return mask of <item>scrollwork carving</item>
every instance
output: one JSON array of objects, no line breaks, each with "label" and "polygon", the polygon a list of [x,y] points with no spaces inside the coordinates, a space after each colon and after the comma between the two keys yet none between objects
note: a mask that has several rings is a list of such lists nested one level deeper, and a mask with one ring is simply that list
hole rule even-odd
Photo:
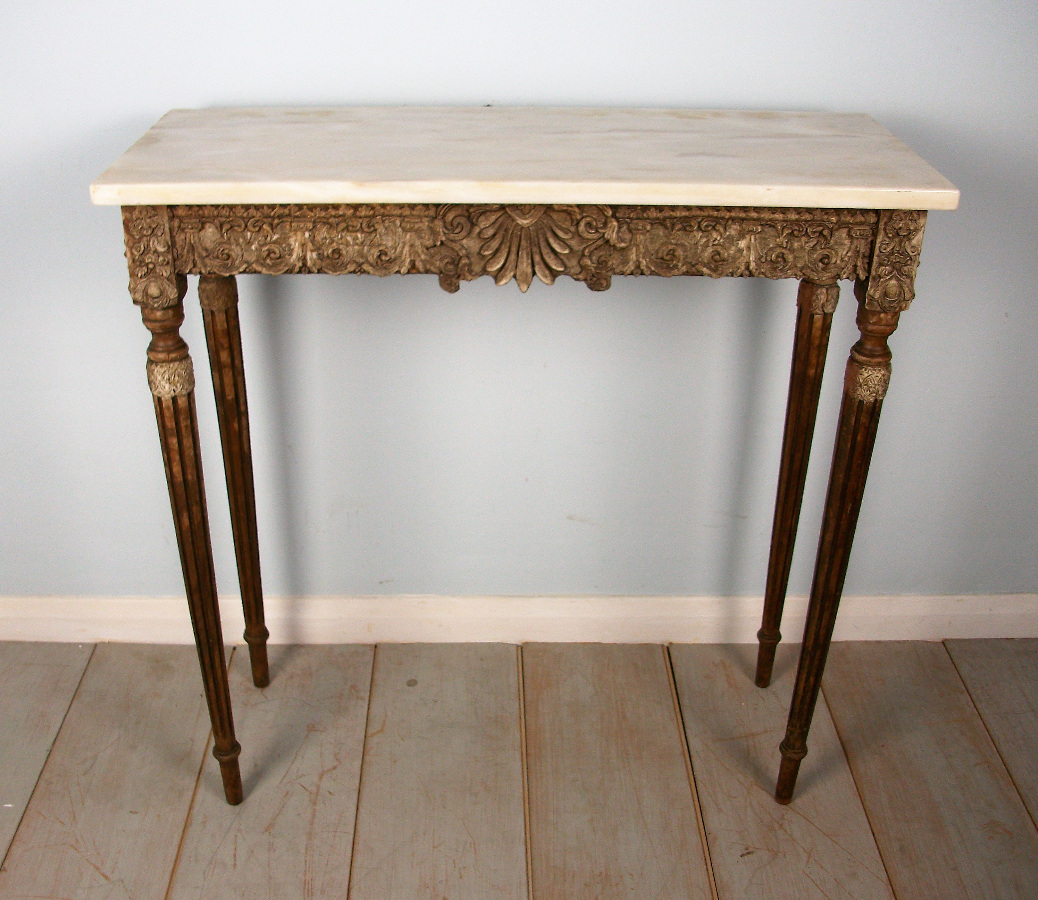
[{"label": "scrollwork carving", "polygon": [[184,206],[174,208],[174,236],[178,269],[190,274],[230,275],[249,272],[267,274],[302,273],[340,274],[359,273],[382,275],[399,273],[438,272],[439,247],[443,241],[443,224],[436,215],[436,207],[396,205],[374,206],[285,205],[281,206]]},{"label": "scrollwork carving", "polygon": [[612,275],[655,275],[758,276],[770,278],[804,278],[822,284],[867,276],[878,214],[865,210],[609,206],[599,205],[386,205],[185,206],[171,208],[177,270],[185,273],[227,275],[249,272],[272,274],[313,272],[386,274],[437,273],[445,290],[456,290],[460,282],[490,274],[500,285],[514,278],[524,292],[535,277],[549,284],[563,273],[599,291],[608,287]]},{"label": "scrollwork carving", "polygon": [[869,308],[884,312],[896,312],[906,310],[914,298],[914,281],[919,262],[927,211],[903,210],[887,210],[880,213],[871,268],[865,302]]},{"label": "scrollwork carving", "polygon": [[179,302],[175,272],[169,212],[167,207],[155,206],[134,206],[122,208],[126,254],[130,281],[129,287],[132,299],[138,305],[155,308],[169,307]]},{"label": "scrollwork carving", "polygon": [[[469,223],[457,239],[446,238],[469,263],[469,278],[487,271],[497,274],[498,284],[514,275],[524,291],[535,274],[548,284],[563,272],[597,290],[608,288],[612,275],[704,275],[712,277],[757,276],[772,278],[805,277],[823,284],[860,276],[867,270],[876,214],[871,211],[734,208],[642,207],[583,206],[525,207],[489,206],[449,207],[446,214],[455,225],[462,218]],[[484,255],[501,268],[478,265]]]}]

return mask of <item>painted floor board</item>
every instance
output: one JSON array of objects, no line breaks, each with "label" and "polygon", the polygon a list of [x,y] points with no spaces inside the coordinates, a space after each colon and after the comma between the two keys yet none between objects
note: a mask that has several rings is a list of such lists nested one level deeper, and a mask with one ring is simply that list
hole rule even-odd
[{"label": "painted floor board", "polygon": [[231,692],[236,701],[235,716],[237,735],[243,748],[241,760],[245,800],[239,807],[230,807],[224,799],[218,771],[207,771],[193,805],[168,900],[195,898],[267,897],[346,898],[373,656],[371,646],[271,646],[272,684],[262,691],[253,685],[247,651],[236,652],[231,669]]},{"label": "painted floor board", "polygon": [[497,644],[379,645],[376,650],[357,822],[350,900],[391,900],[409,898],[464,900],[527,900],[527,890],[517,648]]},{"label": "painted floor board", "polygon": [[752,645],[671,645],[670,652],[706,830],[719,900],[773,900],[778,897],[811,900],[894,900],[883,865],[842,749],[824,702],[818,704],[809,739],[810,752],[802,767],[793,804],[783,807],[772,798],[779,764],[778,746],[784,735],[799,647],[779,646],[773,685],[763,690],[754,686],[753,677],[757,648]]},{"label": "painted floor board", "polygon": [[849,761],[898,900],[929,900],[948,897],[1034,900],[1038,876],[1038,834],[943,644],[912,642],[833,643],[822,687]]},{"label": "painted floor board", "polygon": [[1034,822],[1038,824],[1038,639],[946,641],[946,645],[961,676]]},{"label": "painted floor board", "polygon": [[710,898],[710,885],[663,647],[656,645],[580,645],[532,644],[522,647],[526,715],[533,895],[536,900],[621,900]]},{"label": "painted floor board", "polygon": [[[185,820],[192,809],[170,897],[344,897],[350,862],[348,761],[365,729],[376,752],[365,757],[360,791],[367,860],[357,871],[369,883],[363,899],[526,897],[518,670],[515,647],[378,648],[384,662],[382,702],[372,696],[371,717],[356,689],[366,681],[363,647],[272,648],[274,683],[262,693],[249,684],[245,652],[235,653],[232,685],[247,797],[239,809],[224,804],[217,767],[205,749],[208,721],[193,648],[98,646],[78,689],[58,658],[71,646],[0,645],[0,789],[38,782],[0,875],[0,898],[164,899]],[[1027,793],[1034,757],[1036,641],[971,641],[941,644],[834,645],[824,687],[898,899],[1035,897],[1038,869],[1034,827],[1015,789]],[[702,883],[674,889],[667,873],[677,855],[700,866],[702,855],[686,773],[658,760],[683,754],[661,647],[526,646],[534,887],[536,898],[706,897]],[[780,656],[775,686],[762,692],[752,685],[752,647],[672,647],[720,900],[742,897],[873,897],[867,877],[852,888],[855,870],[874,872],[828,721],[826,699],[819,704],[796,796],[787,810],[770,800],[794,660]],[[62,702],[68,710],[45,766],[25,752],[33,729],[57,730]],[[29,657],[3,655],[13,646]]]},{"label": "painted floor board", "polygon": [[0,896],[8,900],[47,898],[163,900],[209,734],[209,721],[194,647],[101,644],[96,646],[0,873]]},{"label": "painted floor board", "polygon": [[3,861],[93,649],[93,644],[0,642],[0,864]]}]

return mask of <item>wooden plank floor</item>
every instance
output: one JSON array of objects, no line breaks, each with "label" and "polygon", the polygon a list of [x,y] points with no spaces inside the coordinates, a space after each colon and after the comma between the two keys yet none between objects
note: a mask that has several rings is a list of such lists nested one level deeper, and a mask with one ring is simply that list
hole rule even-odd
[{"label": "wooden plank floor", "polygon": [[1038,757],[1038,640],[834,644],[797,793],[789,808],[770,799],[795,660],[792,648],[781,648],[774,686],[762,692],[752,685],[753,648],[743,646],[569,645],[404,645],[272,648],[272,684],[262,692],[251,686],[245,652],[234,652],[230,670],[247,800],[237,809],[223,804],[194,650],[179,646],[0,644],[0,838],[11,839],[0,872],[0,898],[22,898],[231,898],[290,897],[394,900],[668,898],[878,900],[928,898],[1035,898],[1038,894],[1038,832],[1033,818]]},{"label": "wooden plank floor", "polygon": [[529,827],[534,896],[616,898],[710,898],[709,874],[704,851],[663,648],[655,645],[613,645],[534,644],[523,648],[530,819]]},{"label": "wooden plank floor", "polygon": [[1038,824],[1038,639],[1025,640],[948,641],[947,646],[954,662],[1033,820]]},{"label": "wooden plank floor", "polygon": [[26,643],[0,644],[0,860],[5,855],[35,787],[40,773],[77,688],[93,649],[92,645]]},{"label": "wooden plank floor", "polygon": [[247,651],[235,652],[230,669],[237,738],[248,751],[242,754],[242,777],[248,801],[235,808],[226,805],[217,766],[203,767],[168,900],[196,897],[334,897],[346,895],[351,851],[373,655],[371,646],[270,647],[270,659],[273,677],[268,689],[253,688]]},{"label": "wooden plank floor", "polygon": [[827,709],[819,703],[810,735],[811,755],[803,764],[794,804],[782,807],[773,800],[777,748],[784,735],[796,663],[795,647],[779,647],[772,687],[762,691],[754,686],[755,646],[682,645],[670,649],[719,897],[753,900],[776,897],[815,900],[890,900],[892,895],[875,841]]},{"label": "wooden plank floor", "polygon": [[0,872],[0,897],[10,900],[34,898],[164,898],[206,747],[209,724],[194,647],[100,645],[94,650]]},{"label": "wooden plank floor", "polygon": [[945,647],[934,642],[865,642],[833,645],[822,686],[836,726],[844,740],[849,762],[899,900],[926,900],[936,897],[1034,898],[1038,892],[1038,833]]},{"label": "wooden plank floor", "polygon": [[356,900],[381,900],[393,897],[523,900],[527,895],[522,753],[516,648],[501,644],[382,645],[377,649],[365,750],[350,894]]}]

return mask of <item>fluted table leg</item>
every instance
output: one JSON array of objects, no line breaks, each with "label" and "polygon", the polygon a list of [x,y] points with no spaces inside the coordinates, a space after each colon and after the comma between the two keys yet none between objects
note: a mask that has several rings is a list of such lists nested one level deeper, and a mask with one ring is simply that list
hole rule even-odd
[{"label": "fluted table leg", "polygon": [[785,738],[780,745],[781,763],[775,796],[778,803],[790,802],[801,762],[807,752],[806,740],[820,688],[823,671],[835,623],[883,401],[889,381],[891,366],[887,339],[897,326],[899,312],[881,312],[865,306],[864,282],[856,284],[859,303],[857,322],[861,337],[851,350],[847,367],[835,449],[803,642]]},{"label": "fluted table leg", "polygon": [[199,281],[199,295],[202,308],[220,429],[234,543],[246,626],[244,636],[248,645],[254,685],[262,688],[269,684],[267,649],[268,630],[265,626],[256,518],[255,495],[247,401],[238,308],[238,296],[235,277],[202,276]]},{"label": "fluted table leg", "polygon": [[780,627],[803,495],[832,320],[839,296],[839,285],[818,285],[804,280],[800,282],[797,301],[798,308],[779,477],[766,585],[762,625],[758,633],[759,647],[755,682],[759,687],[767,687],[770,683],[777,644],[781,640]]},{"label": "fluted table leg", "polygon": [[142,317],[152,336],[148,349],[147,375],[153,397],[191,619],[214,736],[214,755],[219,762],[227,801],[235,805],[244,799],[238,761],[240,746],[235,739],[205,499],[194,397],[194,374],[188,347],[178,333],[184,318],[182,301],[186,291],[186,278],[176,276],[177,302],[160,307],[142,306]]}]

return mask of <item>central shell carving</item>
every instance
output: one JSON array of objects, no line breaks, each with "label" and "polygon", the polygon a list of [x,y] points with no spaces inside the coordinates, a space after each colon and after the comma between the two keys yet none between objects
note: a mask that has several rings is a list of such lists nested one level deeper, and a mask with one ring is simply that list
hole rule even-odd
[{"label": "central shell carving", "polygon": [[557,273],[565,271],[565,263],[561,257],[573,250],[574,227],[579,217],[579,209],[570,206],[518,205],[493,207],[480,213],[475,220],[482,243],[480,250],[481,255],[488,258],[485,269],[495,276],[496,284],[503,285],[514,277],[521,291],[525,292],[529,287],[535,274],[545,284],[553,284]]}]

